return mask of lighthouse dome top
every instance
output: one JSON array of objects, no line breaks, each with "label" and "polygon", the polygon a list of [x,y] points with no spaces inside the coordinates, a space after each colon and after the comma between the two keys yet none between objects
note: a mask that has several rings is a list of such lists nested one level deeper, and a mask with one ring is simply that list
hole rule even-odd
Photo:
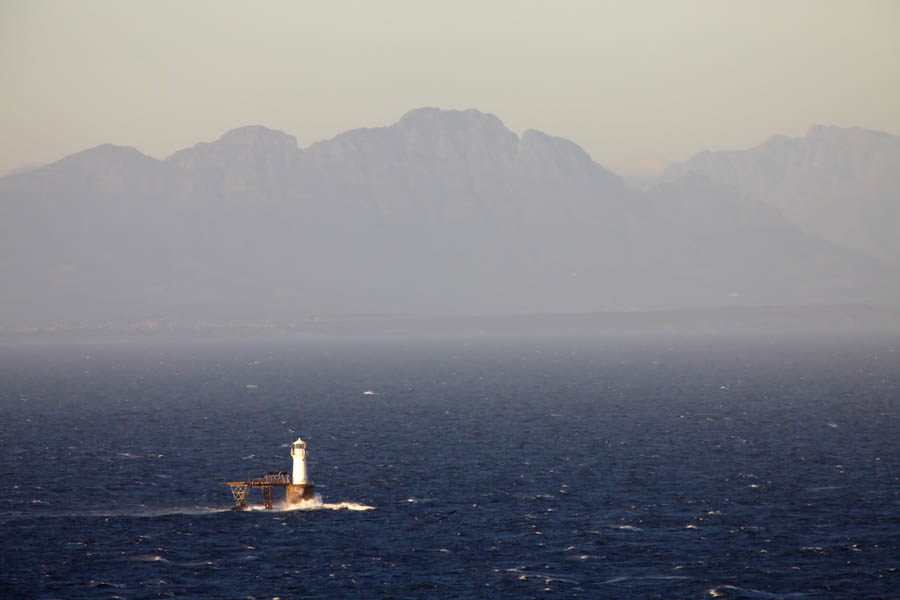
[{"label": "lighthouse dome top", "polygon": [[305,447],[306,445],[304,441],[300,438],[298,436],[298,439],[291,445],[297,447],[295,446]]}]

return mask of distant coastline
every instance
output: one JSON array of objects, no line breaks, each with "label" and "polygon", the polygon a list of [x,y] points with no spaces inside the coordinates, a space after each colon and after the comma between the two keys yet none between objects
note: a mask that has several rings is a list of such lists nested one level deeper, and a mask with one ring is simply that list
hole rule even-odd
[{"label": "distant coastline", "polygon": [[862,305],[824,305],[816,306],[745,307],[605,312],[585,314],[554,314],[440,317],[407,315],[327,315],[311,316],[292,322],[247,321],[236,323],[182,320],[150,320],[75,326],[62,325],[40,328],[0,329],[0,342],[96,339],[263,338],[328,337],[425,337],[444,338],[510,336],[555,336],[578,337],[604,335],[659,334],[757,334],[900,333],[900,308]]}]

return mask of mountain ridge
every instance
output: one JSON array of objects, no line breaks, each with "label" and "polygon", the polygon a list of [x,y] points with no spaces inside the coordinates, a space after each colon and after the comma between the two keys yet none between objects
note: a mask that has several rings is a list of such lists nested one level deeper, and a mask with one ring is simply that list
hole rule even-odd
[{"label": "mountain ridge", "polygon": [[0,302],[0,323],[82,323],[170,314],[183,318],[294,320],[308,314],[398,313],[432,315],[571,313],[680,307],[859,302],[900,306],[900,281],[894,266],[809,236],[769,204],[755,199],[738,186],[707,177],[688,175],[661,182],[644,194],[627,189],[621,177],[599,165],[574,142],[529,129],[518,136],[489,113],[422,108],[410,111],[389,127],[355,129],[300,149],[294,136],[261,126],[241,127],[158,160],[130,148],[105,145],[70,156],[46,167],[0,179],[0,275],[12,284]]}]

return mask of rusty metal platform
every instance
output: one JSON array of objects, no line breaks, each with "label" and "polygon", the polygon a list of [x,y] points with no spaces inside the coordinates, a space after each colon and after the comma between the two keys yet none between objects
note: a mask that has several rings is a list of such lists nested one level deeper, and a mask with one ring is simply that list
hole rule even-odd
[{"label": "rusty metal platform", "polygon": [[230,488],[234,498],[235,502],[234,510],[242,510],[247,508],[245,502],[250,488],[259,488],[261,492],[263,502],[265,509],[272,509],[273,505],[272,500],[272,487],[286,488],[291,485],[291,480],[290,475],[286,472],[269,472],[263,476],[254,478],[248,477],[247,481],[239,481],[225,482]]}]

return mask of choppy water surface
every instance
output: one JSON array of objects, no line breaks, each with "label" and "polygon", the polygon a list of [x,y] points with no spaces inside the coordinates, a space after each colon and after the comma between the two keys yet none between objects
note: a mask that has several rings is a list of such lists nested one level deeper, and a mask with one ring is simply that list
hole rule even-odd
[{"label": "choppy water surface", "polygon": [[[610,338],[597,340],[361,341],[346,340],[18,344],[0,346],[0,562],[0,596],[41,598],[309,598],[375,597],[398,598],[900,598],[900,342],[891,338],[821,339]],[[321,499],[298,507],[233,512],[225,481],[291,468],[288,445],[299,434],[310,444],[310,471]]]}]

